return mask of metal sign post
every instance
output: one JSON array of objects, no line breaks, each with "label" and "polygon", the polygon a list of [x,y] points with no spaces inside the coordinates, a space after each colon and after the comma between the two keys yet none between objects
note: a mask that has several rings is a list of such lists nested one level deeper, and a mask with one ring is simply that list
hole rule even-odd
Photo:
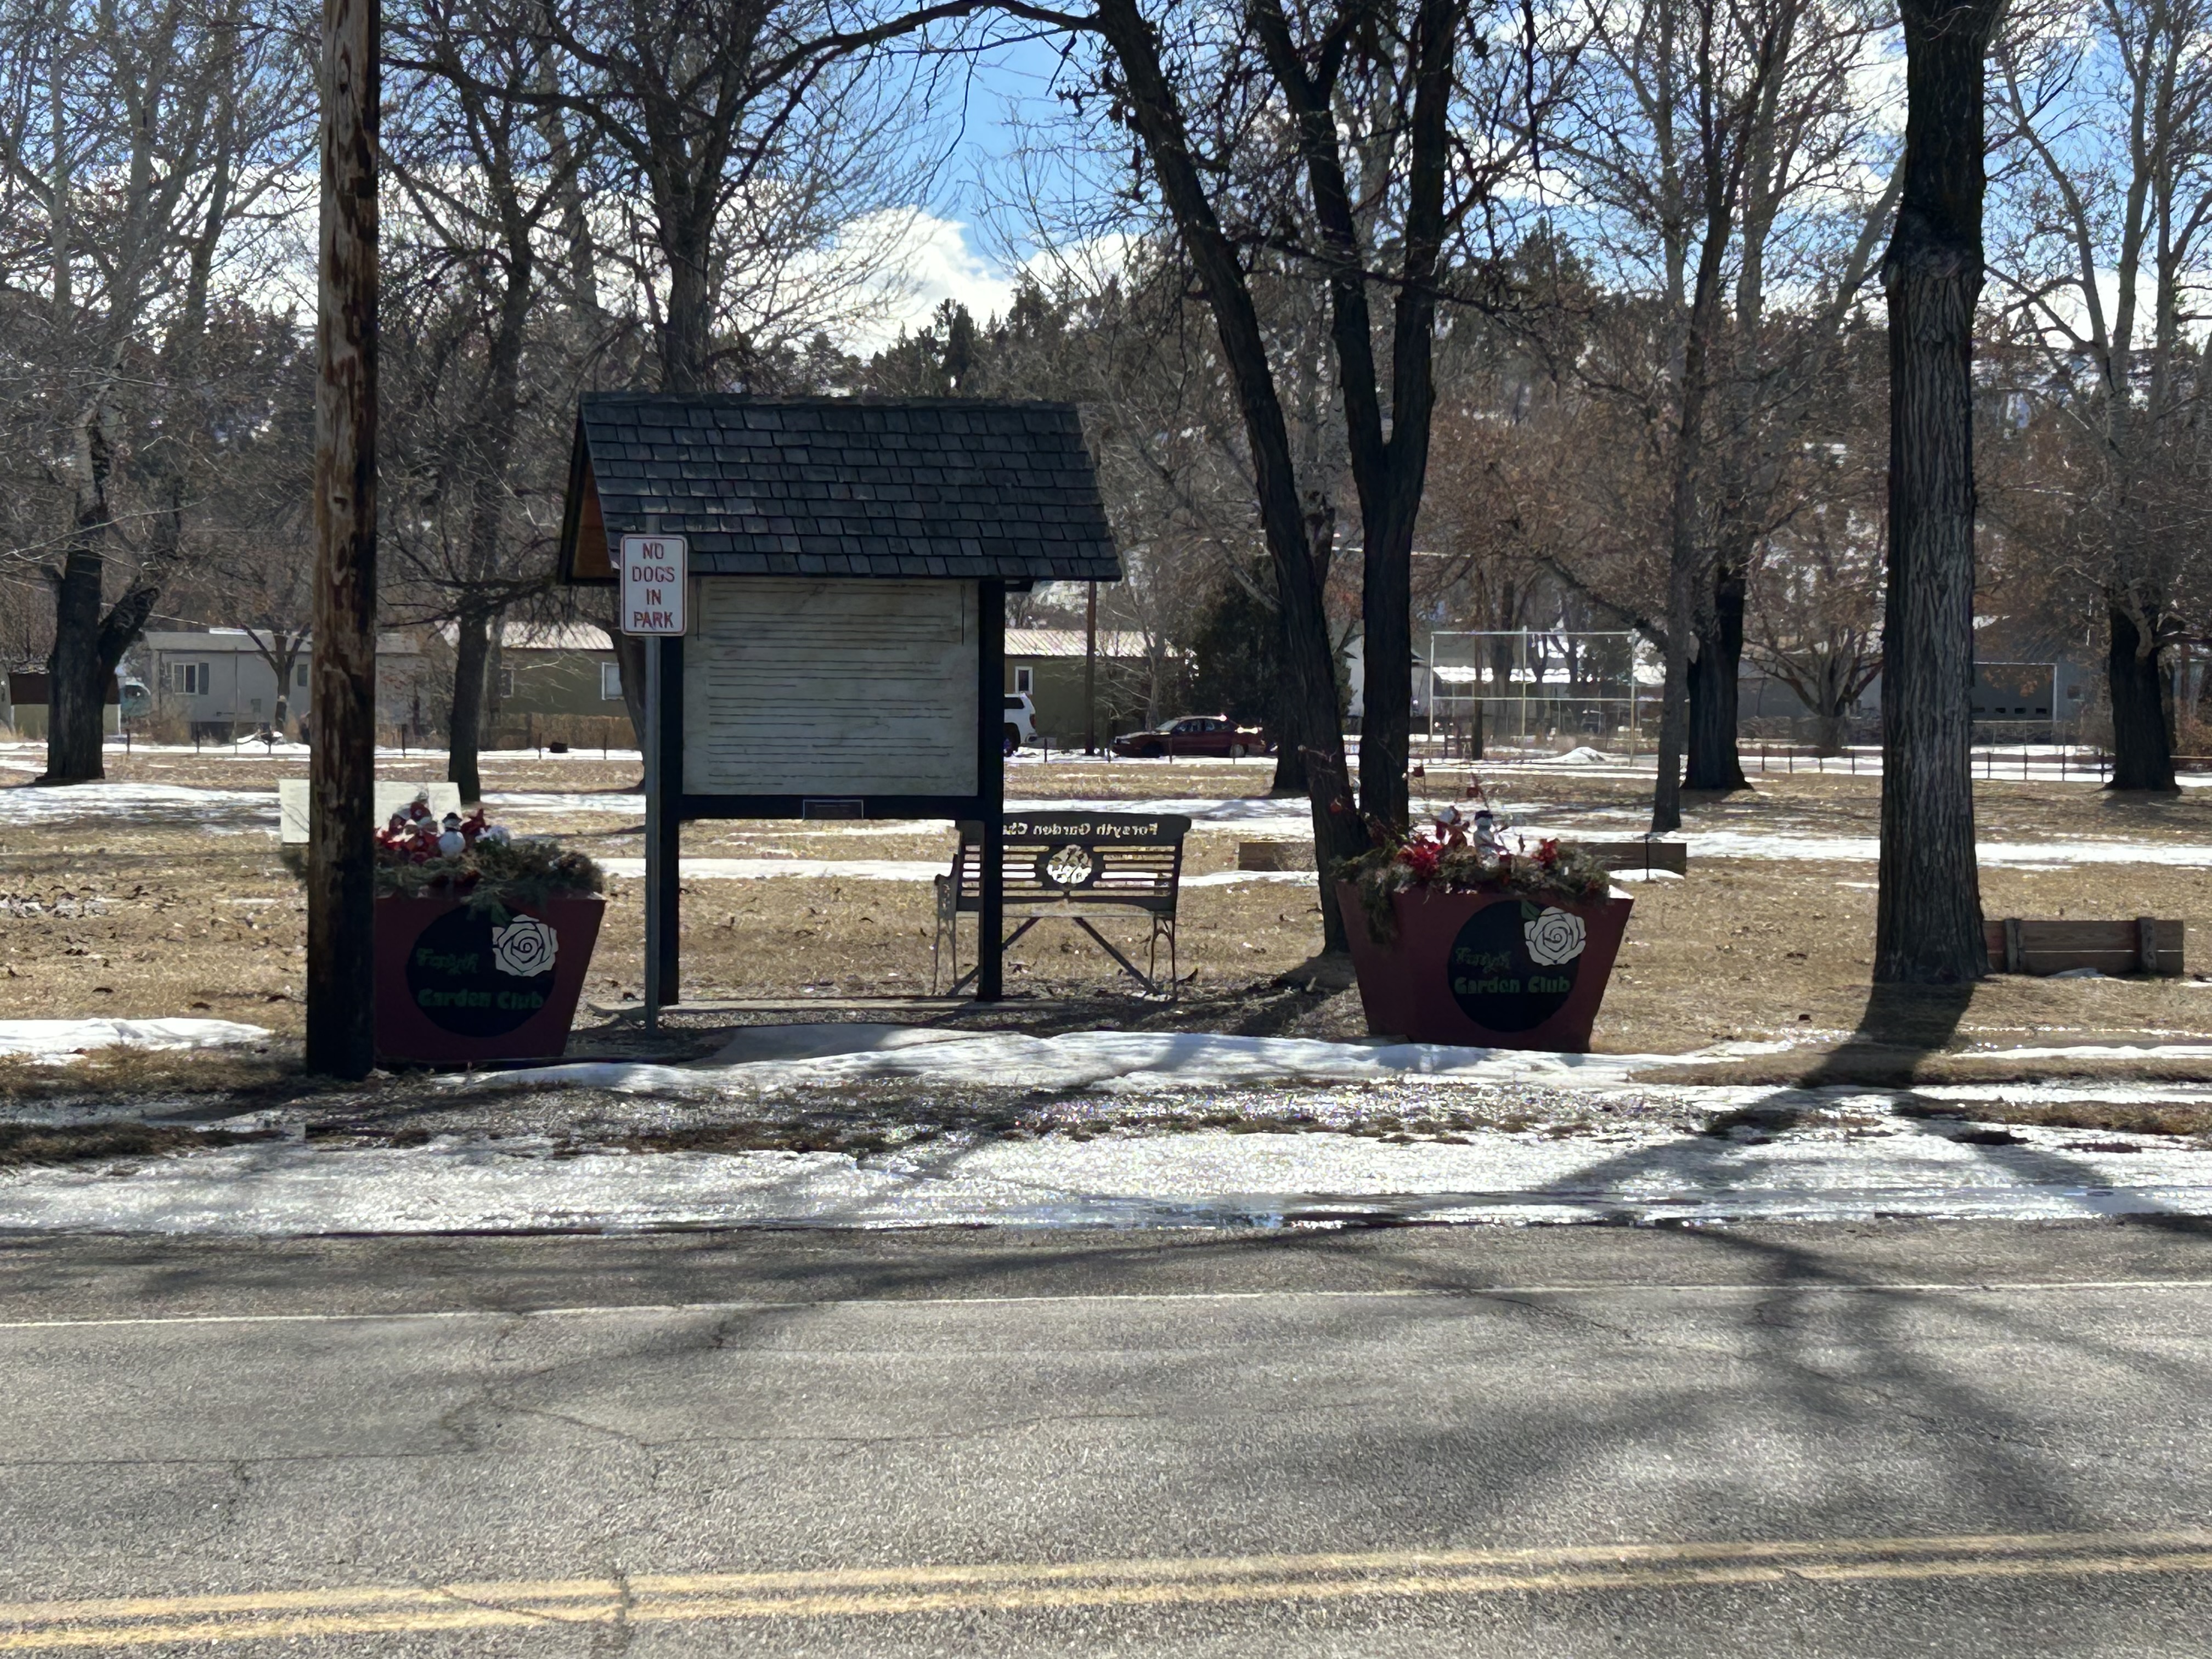
[{"label": "metal sign post", "polygon": [[1004,581],[987,579],[978,584],[978,713],[977,793],[981,819],[976,1000],[994,1003],[1003,998],[1004,919],[1003,823],[1005,755]]},{"label": "metal sign post", "polygon": [[[658,1030],[659,1009],[676,998],[667,967],[676,957],[674,937],[680,824],[671,803],[672,786],[680,794],[680,778],[672,779],[667,737],[674,723],[667,717],[668,657],[686,629],[688,546],[683,537],[624,536],[622,542],[620,611],[623,632],[655,640],[646,650],[645,732],[640,734],[646,794],[644,1012],[647,1030]],[[680,751],[672,763],[680,770]]]}]

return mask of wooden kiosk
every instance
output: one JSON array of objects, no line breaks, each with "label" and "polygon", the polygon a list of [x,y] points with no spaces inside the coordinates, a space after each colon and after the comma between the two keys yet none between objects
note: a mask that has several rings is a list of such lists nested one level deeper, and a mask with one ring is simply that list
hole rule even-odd
[{"label": "wooden kiosk", "polygon": [[1047,580],[1118,580],[1121,574],[1075,409],[1068,404],[959,400],[769,399],[726,395],[596,393],[580,400],[560,542],[561,579],[576,586],[621,584],[625,544],[673,547],[686,591],[649,616],[682,629],[647,641],[646,1008],[649,1015],[679,999],[679,828],[685,818],[940,818],[981,824],[979,1000],[1002,995],[1003,595]]}]

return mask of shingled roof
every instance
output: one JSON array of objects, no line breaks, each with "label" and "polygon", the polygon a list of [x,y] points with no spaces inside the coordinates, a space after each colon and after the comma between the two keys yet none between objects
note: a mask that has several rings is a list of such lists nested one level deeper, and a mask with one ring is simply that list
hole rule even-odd
[{"label": "shingled roof", "polygon": [[1070,404],[960,400],[767,399],[725,395],[590,393],[581,399],[560,551],[564,580],[611,581],[623,534],[684,534],[695,574],[1116,581],[1121,574],[1075,410]]}]

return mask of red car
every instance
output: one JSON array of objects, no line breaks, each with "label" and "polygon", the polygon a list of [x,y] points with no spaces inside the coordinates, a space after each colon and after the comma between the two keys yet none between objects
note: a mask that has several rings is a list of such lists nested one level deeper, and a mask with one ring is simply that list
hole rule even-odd
[{"label": "red car", "polygon": [[1177,717],[1151,730],[1139,731],[1113,738],[1111,747],[1115,754],[1129,757],[1158,758],[1164,757],[1214,757],[1237,759],[1273,752],[1273,745],[1261,729],[1238,726],[1224,715]]}]

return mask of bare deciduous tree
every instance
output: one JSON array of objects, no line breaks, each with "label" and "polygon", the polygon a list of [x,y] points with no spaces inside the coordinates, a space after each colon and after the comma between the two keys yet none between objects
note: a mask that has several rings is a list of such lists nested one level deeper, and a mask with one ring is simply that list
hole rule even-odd
[{"label": "bare deciduous tree", "polygon": [[218,265],[242,256],[242,233],[296,185],[310,82],[289,21],[246,0],[149,0],[83,5],[52,1],[12,13],[0,52],[0,168],[15,218],[29,233],[8,252],[11,283],[21,283],[11,314],[40,369],[15,440],[40,461],[49,527],[15,553],[43,570],[54,598],[47,782],[72,782],[102,776],[100,721],[105,684],[177,566],[210,435],[205,419],[205,338]]},{"label": "bare deciduous tree", "polygon": [[2212,623],[2190,599],[2207,577],[2204,532],[2212,523],[2212,491],[2203,472],[2208,366],[2188,331],[2199,316],[2212,222],[2212,13],[2201,0],[2051,0],[2013,11],[1996,54],[2001,134],[2010,160],[1998,179],[2004,213],[1998,269],[2016,343],[2034,349],[2037,373],[2021,379],[2036,403],[2069,433],[2075,509],[2039,518],[2045,553],[2100,596],[2106,611],[2115,789],[2174,788],[2172,709],[2162,653]]}]

